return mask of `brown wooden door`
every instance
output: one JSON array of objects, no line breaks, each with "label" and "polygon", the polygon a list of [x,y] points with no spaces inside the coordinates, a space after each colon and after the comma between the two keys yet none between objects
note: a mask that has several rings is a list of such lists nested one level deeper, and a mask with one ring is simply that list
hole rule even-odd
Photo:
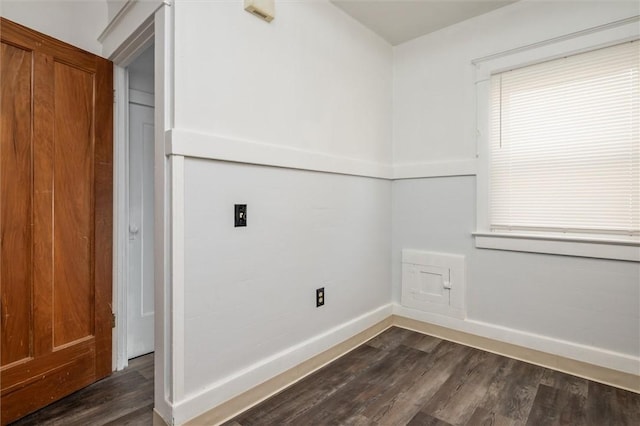
[{"label": "brown wooden door", "polygon": [[1,53],[0,57],[1,107],[0,137],[0,293],[1,297],[0,386],[1,424],[5,424],[110,374],[112,365],[111,340],[112,196],[112,63],[106,60],[6,20],[0,20]]}]

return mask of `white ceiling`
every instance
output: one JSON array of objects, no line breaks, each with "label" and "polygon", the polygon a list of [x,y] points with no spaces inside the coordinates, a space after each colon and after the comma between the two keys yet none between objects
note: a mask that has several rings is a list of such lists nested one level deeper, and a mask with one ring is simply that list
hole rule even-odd
[{"label": "white ceiling", "polygon": [[392,44],[396,45],[420,36],[515,2],[517,0],[504,0],[500,1],[488,0],[330,0],[337,6]]}]

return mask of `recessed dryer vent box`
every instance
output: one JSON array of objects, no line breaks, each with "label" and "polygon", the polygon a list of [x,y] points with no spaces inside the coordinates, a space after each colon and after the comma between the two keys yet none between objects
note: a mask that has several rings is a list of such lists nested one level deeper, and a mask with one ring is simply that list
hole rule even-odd
[{"label": "recessed dryer vent box", "polygon": [[401,305],[422,311],[464,319],[466,317],[465,300],[466,275],[465,257],[461,255],[425,252],[413,250],[402,250],[402,282]]},{"label": "recessed dryer vent box", "polygon": [[270,22],[274,19],[275,15],[275,7],[274,0],[244,0],[244,9],[249,12],[258,17],[268,22]]}]

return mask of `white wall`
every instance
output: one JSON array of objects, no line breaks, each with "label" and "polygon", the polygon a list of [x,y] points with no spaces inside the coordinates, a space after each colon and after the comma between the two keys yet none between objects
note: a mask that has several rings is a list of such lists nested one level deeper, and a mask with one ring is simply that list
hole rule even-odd
[{"label": "white wall", "polygon": [[126,4],[128,0],[106,0],[107,2],[108,16],[108,20],[111,21],[121,10]]},{"label": "white wall", "polygon": [[362,160],[389,164],[391,149],[391,47],[328,1],[321,0],[310,2],[276,1],[276,18],[269,24],[244,11],[242,1],[200,2],[177,2],[176,7],[175,99],[176,105],[175,125],[192,131]]},{"label": "white wall", "polygon": [[475,178],[470,176],[403,180],[393,182],[393,235],[392,239],[393,285],[393,299],[398,304],[400,300],[401,266],[401,249],[408,248],[465,255],[467,259],[467,293],[466,297],[468,318],[501,327],[633,356],[640,357],[640,264],[629,262],[481,249],[475,249],[472,233],[475,229]]},{"label": "white wall", "polygon": [[45,0],[3,0],[0,4],[0,13],[3,17],[95,54],[101,55],[102,47],[97,39],[107,24],[107,5],[106,0],[77,0],[73,1]]},{"label": "white wall", "polygon": [[[172,132],[172,149],[181,146],[191,154],[184,159],[184,205],[174,214],[174,221],[184,214],[184,284],[174,281],[174,312],[185,312],[176,322],[174,341],[185,341],[174,348],[175,406],[173,415],[177,422],[193,417],[361,331],[390,314],[391,183],[387,180],[354,176],[348,165],[355,161],[388,166],[391,154],[392,47],[327,1],[301,2],[276,2],[276,19],[269,24],[244,11],[242,1],[204,2],[178,1],[175,5],[175,128]],[[293,157],[292,168],[245,164],[245,153],[253,163],[271,164],[262,147],[272,147],[277,158],[281,152]],[[343,160],[342,174],[318,172],[314,158]],[[233,227],[233,204],[248,204],[248,228]],[[225,143],[240,147],[220,161],[215,150]],[[326,306],[316,309],[314,289],[325,286]],[[310,152],[310,162],[303,164],[296,160]],[[174,181],[181,182],[181,172],[173,169]]]},{"label": "white wall", "polygon": [[[377,179],[204,160],[185,160],[185,358],[184,385],[186,400],[205,392],[229,396],[229,390],[219,384],[264,362],[270,357],[287,351],[333,328],[338,327],[389,303],[390,266],[389,262],[391,182]],[[235,228],[233,222],[233,205],[246,202],[248,223],[247,228]],[[315,307],[315,288],[325,287],[326,305],[320,308]],[[267,367],[272,375],[289,362],[286,358]],[[321,349],[324,342],[316,342],[316,347],[304,351],[310,355]]]},{"label": "white wall", "polygon": [[[569,356],[581,357],[577,348],[582,344],[593,348],[587,358],[593,361],[601,353],[605,362],[636,358],[640,355],[640,264],[629,262],[477,249],[471,236],[476,224],[476,203],[475,176],[396,181],[393,185],[393,300],[400,301],[400,259],[402,247],[465,254],[468,268],[467,299],[469,320],[481,322],[500,331],[507,339],[523,333],[533,333],[547,342],[550,351],[571,347],[575,349]],[[640,14],[639,3],[599,2],[532,2],[522,1],[409,42],[394,48],[394,164],[472,159],[475,155],[475,107],[472,59],[522,46]]]}]

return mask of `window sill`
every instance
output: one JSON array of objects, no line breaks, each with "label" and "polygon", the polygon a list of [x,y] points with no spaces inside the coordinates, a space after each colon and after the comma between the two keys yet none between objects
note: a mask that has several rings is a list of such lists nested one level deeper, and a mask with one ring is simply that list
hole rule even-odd
[{"label": "window sill", "polygon": [[477,248],[552,254],[571,256],[621,260],[640,262],[640,242],[628,240],[605,239],[546,235],[536,235],[489,232],[476,232],[472,234],[475,238],[475,244]]}]

